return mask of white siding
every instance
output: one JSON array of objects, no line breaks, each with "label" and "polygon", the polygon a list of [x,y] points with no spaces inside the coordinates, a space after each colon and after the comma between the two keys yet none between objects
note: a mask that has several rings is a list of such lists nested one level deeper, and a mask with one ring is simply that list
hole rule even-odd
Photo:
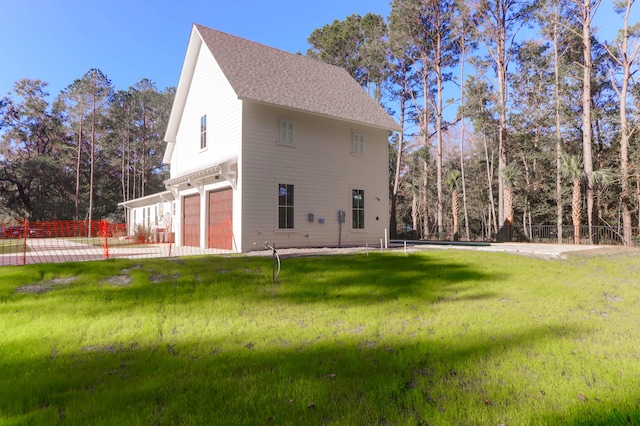
[{"label": "white siding", "polygon": [[[176,142],[171,161],[171,178],[209,165],[229,158],[238,154],[241,140],[241,110],[242,104],[231,87],[205,44],[202,44],[176,138]],[[203,115],[207,115],[207,146],[206,150],[200,150],[200,120]]]},{"label": "white siding", "polygon": [[[245,102],[243,109],[244,137],[241,169],[243,173],[241,180],[244,209],[242,213],[243,226],[242,251],[261,249],[265,241],[275,242],[278,247],[337,246],[339,241],[338,209],[346,211],[346,223],[342,224],[341,245],[369,244],[378,246],[388,224],[388,132],[373,128],[286,110]],[[295,230],[277,230],[277,183],[295,184]],[[351,230],[351,188],[365,190],[365,230]],[[280,117],[294,119],[294,146],[278,145],[278,121]],[[364,155],[351,155],[353,131],[364,135]],[[314,222],[308,222],[308,213],[314,214]],[[324,225],[318,222],[324,218]]]}]

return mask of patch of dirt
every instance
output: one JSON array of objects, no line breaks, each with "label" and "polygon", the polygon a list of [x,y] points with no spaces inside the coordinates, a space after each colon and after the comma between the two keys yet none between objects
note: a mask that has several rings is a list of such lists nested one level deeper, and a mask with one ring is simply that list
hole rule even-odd
[{"label": "patch of dirt", "polygon": [[169,276],[157,273],[153,273],[149,278],[149,281],[152,283],[157,284],[161,282],[172,280],[176,280],[179,276],[177,274],[169,275]]},{"label": "patch of dirt", "polygon": [[56,285],[67,285],[72,283],[76,281],[78,277],[67,277],[65,278],[58,278],[48,281],[47,284]]},{"label": "patch of dirt", "polygon": [[16,292],[24,294],[41,294],[46,292],[52,290],[52,286],[47,286],[36,284],[32,284],[34,285],[27,285],[16,288]]},{"label": "patch of dirt", "polygon": [[16,292],[23,294],[41,294],[53,290],[55,286],[59,286],[68,285],[77,280],[77,277],[67,277],[65,278],[58,278],[47,281],[37,284],[26,285],[16,288]]},{"label": "patch of dirt", "polygon": [[105,279],[101,282],[105,283],[110,284],[118,286],[128,286],[131,282],[131,278],[129,274],[132,269],[141,269],[143,265],[135,265],[130,268],[123,269],[120,271],[121,275],[113,276]]},{"label": "patch of dirt", "polygon": [[106,279],[103,282],[114,285],[119,286],[126,286],[130,285],[131,281],[131,277],[123,275],[119,275],[117,276],[113,276]]},{"label": "patch of dirt", "polygon": [[625,299],[619,296],[609,294],[605,294],[605,297],[607,301],[612,302],[621,302]]}]

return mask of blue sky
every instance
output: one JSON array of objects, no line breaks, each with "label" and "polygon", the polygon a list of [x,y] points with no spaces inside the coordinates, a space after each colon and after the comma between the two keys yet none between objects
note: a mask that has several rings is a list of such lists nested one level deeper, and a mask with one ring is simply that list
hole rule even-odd
[{"label": "blue sky", "polygon": [[[390,11],[390,0],[328,0],[311,2],[296,0],[175,0],[171,1],[123,0],[100,1],[58,0],[0,0],[0,49],[2,60],[0,64],[0,96],[4,96],[12,87],[14,82],[22,78],[40,79],[49,83],[49,92],[54,95],[92,68],[98,68],[109,77],[117,89],[126,89],[145,77],[155,82],[160,90],[177,84],[192,24],[197,23],[290,52],[304,52],[308,49],[307,38],[313,30],[354,13],[364,14],[371,11],[387,17]],[[604,22],[599,34],[603,38],[611,40],[623,20],[612,13],[610,1],[604,0],[598,13],[599,22]]]},{"label": "blue sky", "polygon": [[155,82],[160,89],[177,84],[192,24],[197,23],[290,52],[305,52],[308,47],[307,38],[313,30],[337,19],[342,19],[353,13],[365,14],[370,11],[387,17],[390,11],[389,0],[353,0],[313,2],[284,0],[174,0],[170,1],[124,0],[97,1],[85,0],[0,0],[0,37],[1,42],[0,81],[0,96],[4,96],[12,87],[14,82],[24,77],[48,81],[51,95],[57,93],[92,68],[98,68],[109,77],[117,89],[126,89],[145,77]]}]

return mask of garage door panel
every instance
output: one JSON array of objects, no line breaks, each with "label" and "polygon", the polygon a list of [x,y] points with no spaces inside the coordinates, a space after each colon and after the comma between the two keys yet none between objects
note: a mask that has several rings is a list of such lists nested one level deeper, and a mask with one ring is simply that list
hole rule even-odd
[{"label": "garage door panel", "polygon": [[232,189],[228,189],[223,191],[209,192],[208,244],[208,248],[215,248],[229,250],[233,250],[233,229],[232,224],[233,194]]},{"label": "garage door panel", "polygon": [[182,245],[187,246],[200,247],[200,194],[190,196],[184,197],[183,202],[183,238]]}]

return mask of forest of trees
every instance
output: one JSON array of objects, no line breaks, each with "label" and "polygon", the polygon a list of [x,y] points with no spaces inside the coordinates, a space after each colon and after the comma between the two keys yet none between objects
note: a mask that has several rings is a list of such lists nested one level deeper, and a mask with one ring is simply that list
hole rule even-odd
[{"label": "forest of trees", "polygon": [[71,219],[80,220],[107,220],[120,223],[124,222],[123,210],[118,208],[117,203],[164,190],[163,181],[168,178],[168,170],[162,162],[165,144],[163,139],[174,95],[173,87],[160,92],[152,81],[143,79],[125,91],[115,89],[108,78],[100,70],[92,69],[69,85],[50,102],[46,83],[39,80],[24,79],[15,83],[13,91],[0,100],[0,217],[3,221],[27,219],[31,221]]},{"label": "forest of trees", "polygon": [[[389,17],[372,14],[347,16],[310,33],[308,56],[343,67],[400,122],[404,131],[390,136],[390,232],[418,237],[465,240],[530,238],[542,224],[559,240],[598,242],[597,228],[607,228],[626,245],[639,244],[640,207],[640,85],[636,79],[640,41],[640,24],[632,21],[634,0],[613,0],[620,20],[610,23],[619,29],[616,40],[601,40],[593,23],[601,0],[393,0]],[[168,172],[161,161],[164,150],[163,136],[175,90],[160,91],[146,78],[125,91],[117,91],[100,70],[90,70],[49,102],[44,81],[22,79],[0,103],[0,214],[6,218],[124,220],[116,203],[162,190]]]},{"label": "forest of trees", "polygon": [[605,227],[615,239],[628,245],[639,243],[640,167],[639,127],[640,85],[634,78],[640,46],[640,24],[632,21],[634,0],[613,0],[620,20],[607,23],[619,29],[616,40],[600,40],[593,21],[601,1],[589,0],[393,0],[389,17],[372,14],[350,16],[319,28],[310,35],[307,55],[343,67],[402,123],[403,133],[391,137],[390,156],[391,230],[423,238],[470,239],[529,239],[545,225],[544,230],[558,240],[598,242],[597,228]]}]

